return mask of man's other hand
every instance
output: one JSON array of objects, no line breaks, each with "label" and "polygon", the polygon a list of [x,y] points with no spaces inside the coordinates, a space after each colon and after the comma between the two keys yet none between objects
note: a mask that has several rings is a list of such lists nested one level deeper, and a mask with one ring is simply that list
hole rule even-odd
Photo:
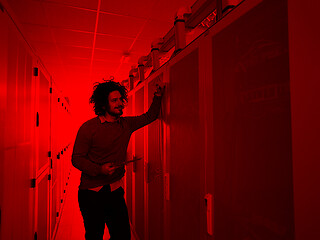
[{"label": "man's other hand", "polygon": [[111,163],[106,163],[101,166],[101,170],[102,174],[108,175],[112,175],[118,167],[119,166],[115,166]]}]

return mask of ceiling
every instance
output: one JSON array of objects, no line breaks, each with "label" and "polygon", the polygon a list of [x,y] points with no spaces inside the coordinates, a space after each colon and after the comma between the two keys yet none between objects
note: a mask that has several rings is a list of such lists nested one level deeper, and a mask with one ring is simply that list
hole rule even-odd
[{"label": "ceiling", "polygon": [[59,87],[67,91],[69,79],[73,84],[73,80],[65,77],[80,79],[84,81],[95,82],[113,75],[116,81],[121,81],[127,78],[132,65],[136,65],[140,56],[146,55],[150,52],[151,42],[157,38],[162,37],[173,27],[174,14],[180,7],[191,6],[196,0],[6,0],[22,27],[28,41],[35,50]]},{"label": "ceiling", "polygon": [[112,77],[118,82],[128,78],[131,66],[137,66],[138,59],[142,56],[149,54],[151,47],[151,42],[157,38],[162,37],[173,27],[174,15],[180,7],[192,6],[196,0],[6,0],[25,37],[37,54],[52,77],[56,85],[71,102],[77,105],[77,109],[82,111],[81,105],[88,106],[88,98],[92,92],[93,83]]}]

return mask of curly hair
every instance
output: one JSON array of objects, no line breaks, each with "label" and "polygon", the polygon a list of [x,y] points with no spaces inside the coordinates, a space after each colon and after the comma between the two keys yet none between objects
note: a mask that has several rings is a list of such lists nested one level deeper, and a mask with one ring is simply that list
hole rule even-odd
[{"label": "curly hair", "polygon": [[98,83],[94,85],[94,88],[92,96],[90,98],[89,102],[93,104],[93,108],[96,115],[101,116],[105,115],[106,113],[106,108],[108,104],[108,98],[110,93],[114,91],[118,91],[121,95],[122,99],[121,99],[125,104],[128,100],[128,98],[127,89],[119,83],[111,80],[102,83]]}]

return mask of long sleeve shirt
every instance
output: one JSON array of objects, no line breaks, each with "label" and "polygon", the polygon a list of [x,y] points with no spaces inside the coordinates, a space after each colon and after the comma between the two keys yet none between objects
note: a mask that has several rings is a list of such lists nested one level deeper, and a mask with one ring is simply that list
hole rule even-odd
[{"label": "long sleeve shirt", "polygon": [[148,111],[140,116],[130,117],[120,117],[116,122],[103,122],[97,117],[89,120],[80,127],[77,134],[72,155],[72,162],[73,166],[82,171],[79,189],[85,189],[94,188],[108,184],[111,184],[119,180],[124,176],[125,170],[124,166],[118,167],[112,175],[106,175],[101,173],[101,166],[106,163],[120,164],[126,162],[127,149],[131,134],[138,129],[156,120],[159,114],[161,105],[161,97],[155,96]]}]

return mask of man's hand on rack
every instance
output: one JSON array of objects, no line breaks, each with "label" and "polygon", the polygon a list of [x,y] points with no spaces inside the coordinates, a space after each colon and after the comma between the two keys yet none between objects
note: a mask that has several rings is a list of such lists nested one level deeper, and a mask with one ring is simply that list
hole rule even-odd
[{"label": "man's hand on rack", "polygon": [[156,85],[156,90],[154,94],[154,95],[159,97],[163,95],[164,93],[165,88],[165,84],[162,82],[157,82]]}]

